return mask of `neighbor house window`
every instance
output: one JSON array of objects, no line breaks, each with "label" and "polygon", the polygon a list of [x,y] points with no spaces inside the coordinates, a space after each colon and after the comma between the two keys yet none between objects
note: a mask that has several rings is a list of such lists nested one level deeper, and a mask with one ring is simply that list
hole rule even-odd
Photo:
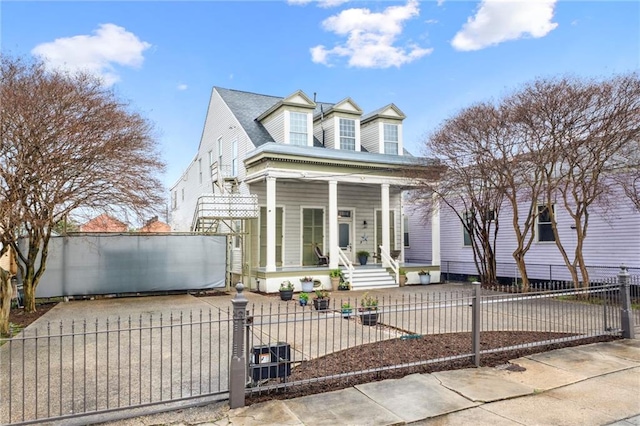
[{"label": "neighbor house window", "polygon": [[404,237],[404,247],[410,247],[409,232],[409,220],[407,216],[404,216],[403,221],[404,232],[403,230]]},{"label": "neighbor house window", "polygon": [[208,153],[209,162],[210,176],[213,177],[213,169],[214,159],[213,150],[210,150]]},{"label": "neighbor house window", "polygon": [[385,123],[383,127],[384,147],[384,153],[387,154],[398,155],[398,126],[393,124],[387,124]]},{"label": "neighbor house window", "polygon": [[356,145],[355,136],[355,120],[349,119],[339,118],[340,144],[340,150],[355,150]]},{"label": "neighbor house window", "polygon": [[172,208],[175,209],[177,208],[177,191],[173,191],[172,194]]},{"label": "neighbor house window", "polygon": [[222,166],[223,154],[222,137],[219,137],[217,141],[218,163],[218,167]]},{"label": "neighbor house window", "polygon": [[202,158],[198,159],[199,178],[199,183],[202,184],[203,180],[202,169]]},{"label": "neighbor house window", "polygon": [[555,237],[553,232],[552,223],[552,218],[551,214],[555,212],[555,205],[551,205],[550,208],[546,205],[537,205],[538,215],[537,221],[538,241],[541,242],[551,242],[555,241]]},{"label": "neighbor house window", "polygon": [[237,140],[232,141],[232,155],[231,172],[231,176],[237,176],[238,170],[238,147]]},{"label": "neighbor house window", "polygon": [[181,201],[184,201],[185,197],[185,191],[183,187],[181,190]]},{"label": "neighbor house window", "polygon": [[307,114],[303,113],[294,112],[290,112],[290,136],[289,143],[292,145],[308,146]]},{"label": "neighbor house window", "polygon": [[462,227],[463,233],[463,246],[467,247],[471,247],[472,243],[471,236],[467,228],[468,227],[472,227],[473,225],[473,216],[471,212],[466,210],[463,214],[463,218],[465,222]]}]

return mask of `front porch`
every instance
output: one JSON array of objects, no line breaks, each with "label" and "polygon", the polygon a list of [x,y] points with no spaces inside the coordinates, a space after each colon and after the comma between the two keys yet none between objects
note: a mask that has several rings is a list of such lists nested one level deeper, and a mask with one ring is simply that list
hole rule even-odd
[{"label": "front porch", "polygon": [[[331,269],[327,266],[300,266],[298,267],[276,267],[276,271],[268,271],[266,267],[258,267],[251,270],[249,282],[249,290],[266,293],[277,293],[282,282],[288,279],[294,286],[294,291],[301,291],[300,278],[312,276],[315,282],[319,282],[322,289],[331,290],[330,273]],[[359,276],[352,285],[352,290],[366,290],[380,288],[398,287],[399,283],[395,282],[395,275],[390,268],[383,267],[381,263],[372,263],[365,265],[354,265],[354,275]],[[440,265],[432,265],[427,262],[422,263],[400,262],[398,267],[405,270],[407,278],[406,285],[420,284],[418,272],[423,271],[429,272],[431,276],[431,284],[440,283]],[[374,272],[385,273],[391,278],[388,285],[377,285],[381,282],[376,279],[379,275]],[[348,282],[348,279],[345,266],[339,266]]]}]

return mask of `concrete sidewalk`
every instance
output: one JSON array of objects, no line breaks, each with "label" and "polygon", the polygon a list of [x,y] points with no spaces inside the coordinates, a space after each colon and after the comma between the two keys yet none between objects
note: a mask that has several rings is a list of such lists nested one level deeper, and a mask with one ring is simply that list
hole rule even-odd
[{"label": "concrete sidewalk", "polygon": [[207,425],[392,425],[405,424],[434,425],[640,425],[640,339],[593,344],[541,353],[513,360],[507,365],[497,368],[486,367],[426,374],[413,374],[400,379],[369,383],[337,391],[285,400],[275,400],[217,414],[218,419],[207,422],[172,423],[176,425],[192,424]]}]

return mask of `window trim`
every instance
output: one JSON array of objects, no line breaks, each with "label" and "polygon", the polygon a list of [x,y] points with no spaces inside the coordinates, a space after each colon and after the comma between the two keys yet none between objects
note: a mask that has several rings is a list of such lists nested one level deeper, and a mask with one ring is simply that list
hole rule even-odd
[{"label": "window trim", "polygon": [[[382,135],[383,143],[383,153],[390,155],[399,155],[399,138],[400,140],[399,131],[399,125],[391,123],[383,123]],[[391,127],[395,129],[395,137],[396,137],[395,141],[386,139],[387,134],[386,130],[388,125],[391,129]],[[393,153],[387,151],[387,144],[394,144],[395,148],[395,152]]]},{"label": "window trim", "polygon": [[[553,223],[549,215],[549,222],[541,222],[540,219],[541,214],[540,211],[540,207],[547,208],[546,203],[536,203],[536,242],[544,244],[551,243],[556,243],[555,235],[553,233]],[[540,227],[541,225],[545,226],[549,226],[551,229],[551,233],[554,239],[548,240],[541,240],[540,237],[541,236]],[[555,202],[550,205],[554,215],[555,215],[556,206]]]},{"label": "window trim", "polygon": [[238,142],[235,138],[232,142],[232,150],[231,171],[231,176],[236,177],[237,177],[238,173]]},{"label": "window trim", "polygon": [[[339,117],[338,120],[338,136],[339,140],[338,147],[340,150],[355,151],[357,150],[357,137],[356,124],[356,120],[351,118]],[[353,136],[343,136],[343,129],[342,125],[344,119],[345,124],[348,122],[353,124]],[[347,148],[343,145],[343,139],[353,140],[353,149]]]},{"label": "window trim", "polygon": [[[309,135],[308,120],[308,115],[310,114],[294,111],[289,111],[288,118],[289,116],[289,141],[288,141],[290,145],[301,146],[308,146]],[[304,118],[303,123],[304,121],[304,132],[295,131],[293,125],[294,121],[293,119],[294,115],[302,116],[298,118]],[[304,144],[296,143],[292,143],[292,136],[295,135],[304,135]]]}]

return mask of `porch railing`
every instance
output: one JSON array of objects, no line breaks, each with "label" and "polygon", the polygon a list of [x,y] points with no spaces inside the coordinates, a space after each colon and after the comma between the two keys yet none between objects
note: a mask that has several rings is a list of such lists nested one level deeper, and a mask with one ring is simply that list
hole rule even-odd
[{"label": "porch railing", "polygon": [[395,276],[395,280],[396,284],[399,283],[399,262],[392,258],[389,252],[381,245],[379,246],[381,257],[382,263],[383,265],[388,264],[392,270]]},{"label": "porch railing", "polygon": [[342,264],[347,270],[347,274],[349,284],[353,283],[353,275],[354,267],[352,262],[346,255],[343,250],[339,247],[337,249],[338,252],[339,264]]}]

